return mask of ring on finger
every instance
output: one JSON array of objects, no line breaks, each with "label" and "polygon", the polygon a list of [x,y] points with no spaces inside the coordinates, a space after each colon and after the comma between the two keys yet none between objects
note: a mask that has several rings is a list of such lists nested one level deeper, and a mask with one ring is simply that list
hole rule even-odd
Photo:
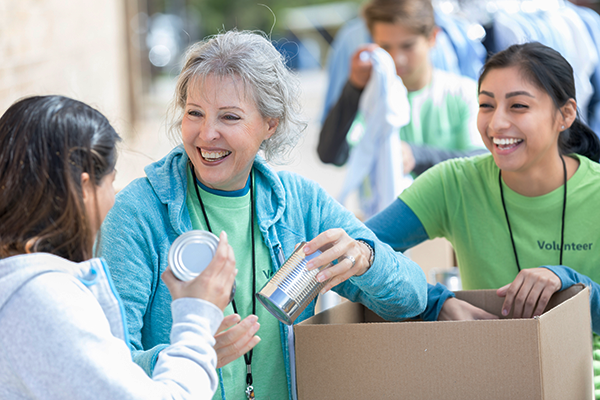
[{"label": "ring on finger", "polygon": [[353,256],[349,255],[345,255],[341,258],[343,259],[341,260],[346,259],[350,260],[352,264],[351,268],[353,268],[355,266],[356,262],[355,258]]}]

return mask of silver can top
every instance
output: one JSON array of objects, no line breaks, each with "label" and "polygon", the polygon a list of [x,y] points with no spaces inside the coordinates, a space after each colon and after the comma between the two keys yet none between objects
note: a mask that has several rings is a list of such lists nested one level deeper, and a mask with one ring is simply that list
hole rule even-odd
[{"label": "silver can top", "polygon": [[208,265],[214,256],[219,242],[219,238],[211,232],[199,230],[193,230],[185,233],[178,237],[172,244],[169,251],[168,258],[169,265],[177,278],[183,281],[188,281],[193,279],[201,273]]}]

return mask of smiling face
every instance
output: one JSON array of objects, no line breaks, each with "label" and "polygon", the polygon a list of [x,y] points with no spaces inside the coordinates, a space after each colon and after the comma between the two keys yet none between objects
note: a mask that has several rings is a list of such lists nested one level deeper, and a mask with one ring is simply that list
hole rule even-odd
[{"label": "smiling face", "polygon": [[483,141],[492,154],[497,165],[503,172],[524,172],[536,170],[542,172],[559,160],[558,137],[564,120],[548,94],[527,80],[517,67],[491,69],[481,82],[479,94],[480,107],[477,122]]},{"label": "smiling face", "polygon": [[239,78],[208,76],[204,82],[190,85],[182,122],[182,138],[185,150],[195,169],[196,176],[205,185],[216,190],[231,191],[242,189],[245,185],[251,170],[253,162],[262,142],[273,135],[277,127],[277,119],[263,117],[249,94],[244,92],[244,86]]},{"label": "smiling face", "polygon": [[414,91],[420,89],[429,83],[432,67],[429,58],[429,52],[435,43],[435,31],[429,37],[414,32],[408,28],[400,24],[381,22],[374,22],[372,29],[372,36],[374,42],[389,53],[394,61],[397,74],[402,80],[408,91]]}]

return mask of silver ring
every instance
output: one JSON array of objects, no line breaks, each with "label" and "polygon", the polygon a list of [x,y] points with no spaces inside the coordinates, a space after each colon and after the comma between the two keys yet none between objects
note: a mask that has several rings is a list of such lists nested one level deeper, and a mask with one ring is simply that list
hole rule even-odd
[{"label": "silver ring", "polygon": [[343,259],[349,259],[352,263],[351,269],[352,268],[355,266],[356,261],[354,257],[350,255],[345,255],[344,254]]}]

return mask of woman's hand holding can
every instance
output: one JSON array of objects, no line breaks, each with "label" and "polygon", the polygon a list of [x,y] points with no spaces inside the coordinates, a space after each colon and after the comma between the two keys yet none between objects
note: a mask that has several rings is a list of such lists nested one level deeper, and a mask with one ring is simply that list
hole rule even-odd
[{"label": "woman's hand holding can", "polygon": [[344,229],[339,228],[328,230],[320,234],[309,242],[304,248],[306,253],[311,254],[319,248],[323,253],[308,262],[306,266],[307,270],[312,270],[337,260],[337,264],[328,267],[322,270],[317,276],[317,281],[322,282],[329,280],[320,292],[322,294],[355,275],[359,276],[365,273],[370,267],[369,259],[370,253],[368,248],[363,244],[349,236]]},{"label": "woman's hand holding can", "polygon": [[186,297],[190,297],[197,298],[208,301],[216,305],[219,309],[224,310],[230,300],[233,285],[237,271],[235,267],[235,259],[233,249],[228,243],[226,232],[221,232],[219,243],[214,257],[207,267],[195,278],[189,281],[182,281],[176,278],[168,267],[162,275],[162,278],[169,290],[174,301],[175,299]]}]

